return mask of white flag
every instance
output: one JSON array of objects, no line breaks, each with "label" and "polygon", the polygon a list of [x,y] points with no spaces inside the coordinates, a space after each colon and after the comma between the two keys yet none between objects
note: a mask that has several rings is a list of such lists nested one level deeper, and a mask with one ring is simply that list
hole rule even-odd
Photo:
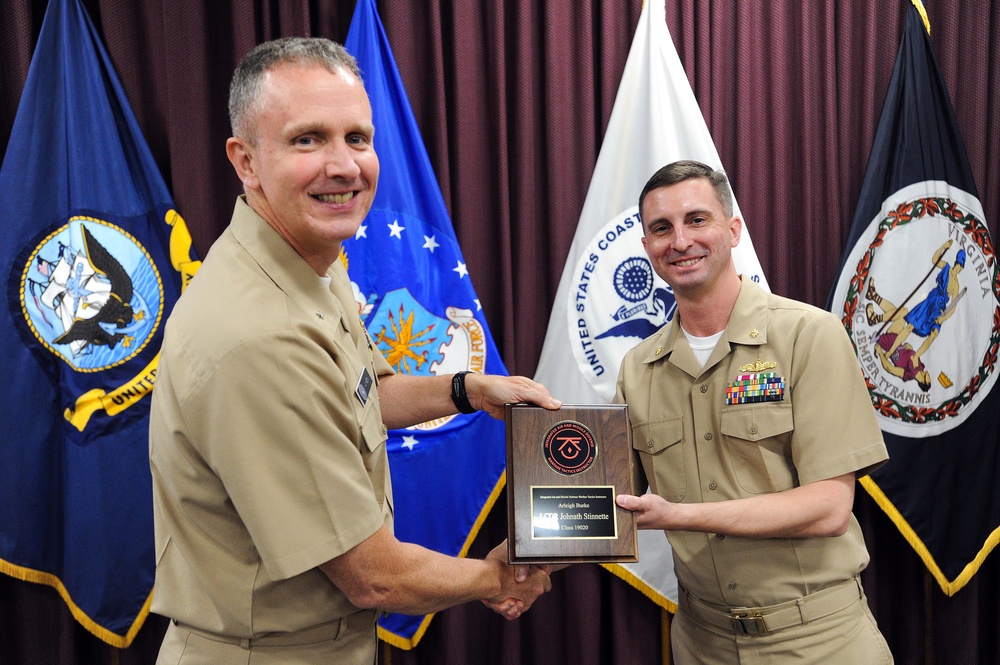
[{"label": "white flag", "polygon": [[[721,162],[666,26],[664,0],[653,0],[644,4],[589,190],[558,289],[535,379],[547,386],[553,395],[567,404],[608,402],[613,398],[620,362],[626,352],[669,320],[676,309],[671,289],[654,273],[642,247],[637,204],[642,187],[657,169],[677,159],[694,159],[721,170]],[[661,531],[640,531],[638,564],[604,566],[666,609],[676,611],[677,585],[667,540]],[[768,289],[745,225],[734,254],[736,270]],[[734,200],[734,214],[741,214]]]}]

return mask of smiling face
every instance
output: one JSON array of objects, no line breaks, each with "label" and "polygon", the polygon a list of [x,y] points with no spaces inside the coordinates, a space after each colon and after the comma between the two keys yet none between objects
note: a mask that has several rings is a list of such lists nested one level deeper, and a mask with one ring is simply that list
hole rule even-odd
[{"label": "smiling face", "polygon": [[656,273],[671,286],[679,300],[714,295],[713,289],[720,284],[731,284],[736,274],[732,258],[732,249],[739,241],[742,224],[740,218],[727,216],[717,194],[709,181],[703,178],[692,178],[649,191],[643,200],[641,214],[644,234],[642,243]]},{"label": "smiling face", "polygon": [[248,132],[253,139],[234,137],[227,142],[227,153],[243,183],[248,202],[310,265],[319,274],[324,274],[339,254],[341,242],[355,234],[372,205],[378,180],[379,164],[373,145],[374,130],[370,103],[361,81],[342,67],[332,73],[321,65],[284,63],[265,73],[252,120],[254,131]]}]

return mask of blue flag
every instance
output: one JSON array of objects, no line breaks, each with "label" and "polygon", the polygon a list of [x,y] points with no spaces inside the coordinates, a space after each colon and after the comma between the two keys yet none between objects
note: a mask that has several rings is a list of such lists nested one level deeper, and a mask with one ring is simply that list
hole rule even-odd
[{"label": "blue flag", "polygon": [[[378,189],[371,211],[354,238],[344,242],[345,260],[364,321],[376,345],[397,372],[418,375],[439,375],[464,370],[507,375],[485,321],[387,39],[373,0],[358,0],[345,46],[358,61],[373,110],[376,148],[381,166]],[[480,411],[472,415],[458,415],[389,433],[388,450],[393,486],[396,537],[451,555],[464,555],[504,484],[505,452],[505,424]],[[405,650],[417,645],[432,617],[391,614],[379,621],[380,638]]]},{"label": "blue flag", "polygon": [[113,646],[128,647],[148,612],[154,575],[151,485],[148,458],[148,395],[153,386],[164,320],[198,263],[190,258],[191,240],[151,156],[97,34],[79,0],[52,0],[46,13],[0,173],[0,215],[4,229],[0,253],[0,273],[7,297],[0,311],[0,371],[6,390],[0,407],[0,572],[55,587],[84,627]]},{"label": "blue flag", "polygon": [[1000,307],[996,258],[948,92],[935,59],[922,5],[916,0],[908,10],[903,36],[873,145],[840,276],[831,297],[831,310],[840,316],[854,344],[890,454],[890,461],[861,483],[911,544],[946,594],[952,595],[971,579],[1000,537],[1000,455],[997,414],[1000,409],[1000,391],[994,388],[1000,331]]}]

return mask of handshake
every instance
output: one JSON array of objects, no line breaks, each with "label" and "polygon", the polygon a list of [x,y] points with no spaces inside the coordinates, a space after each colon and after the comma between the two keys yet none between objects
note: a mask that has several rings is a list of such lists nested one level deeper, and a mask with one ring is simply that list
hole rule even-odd
[{"label": "handshake", "polygon": [[507,548],[507,541],[503,541],[487,555],[486,560],[496,562],[501,586],[499,592],[490,598],[482,599],[482,603],[508,620],[515,619],[528,610],[537,598],[551,589],[550,574],[566,566],[534,565],[513,565],[508,563]]}]

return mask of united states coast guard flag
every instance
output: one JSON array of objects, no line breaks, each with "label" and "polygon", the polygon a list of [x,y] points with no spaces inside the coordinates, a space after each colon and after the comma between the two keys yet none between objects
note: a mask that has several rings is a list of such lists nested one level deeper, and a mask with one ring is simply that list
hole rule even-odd
[{"label": "united states coast guard flag", "polygon": [[841,317],[854,345],[890,455],[890,461],[861,483],[912,545],[946,594],[953,594],[968,582],[1000,538],[1000,449],[998,445],[999,392],[994,388],[1000,329],[997,263],[946,86],[936,63],[921,6],[909,7],[903,36],[870,157],[841,272],[831,299],[831,310]]},{"label": "united states coast guard flag", "polygon": [[[619,365],[626,352],[671,319],[676,308],[671,288],[656,276],[641,245],[642,230],[638,215],[638,196],[649,177],[662,166],[679,159],[694,159],[721,170],[720,160],[666,26],[664,0],[652,0],[644,4],[590,186],[559,285],[535,379],[547,386],[553,395],[565,403],[600,403],[614,397]],[[662,531],[639,531],[639,563],[605,566],[663,607],[675,612],[677,592],[669,546]],[[737,270],[767,289],[767,284],[753,248],[746,225],[733,255]],[[741,215],[734,202],[734,214]]]},{"label": "united states coast guard flag", "polygon": [[[353,239],[344,242],[345,260],[362,316],[375,344],[397,372],[418,375],[440,375],[465,370],[503,375],[507,374],[484,320],[446,208],[373,0],[358,0],[345,46],[357,59],[372,104],[376,146],[381,166],[378,189],[371,211]],[[504,485],[505,451],[504,423],[481,412],[470,415],[456,415],[389,433],[388,450],[394,495],[395,533],[400,540],[413,542],[449,555],[464,555]],[[379,620],[379,635],[383,640],[406,650],[416,645],[433,617],[392,614]]]},{"label": "united states coast guard flag", "polygon": [[78,621],[104,641],[118,647],[128,646],[148,613],[155,566],[148,453],[148,396],[155,379],[163,322],[180,293],[182,284],[199,265],[190,258],[191,240],[151,156],[101,43],[79,0],[52,0],[46,13],[0,173],[0,215],[4,229],[0,253],[0,274],[7,298],[0,308],[0,370],[6,389],[0,407],[0,572],[57,588]]}]

